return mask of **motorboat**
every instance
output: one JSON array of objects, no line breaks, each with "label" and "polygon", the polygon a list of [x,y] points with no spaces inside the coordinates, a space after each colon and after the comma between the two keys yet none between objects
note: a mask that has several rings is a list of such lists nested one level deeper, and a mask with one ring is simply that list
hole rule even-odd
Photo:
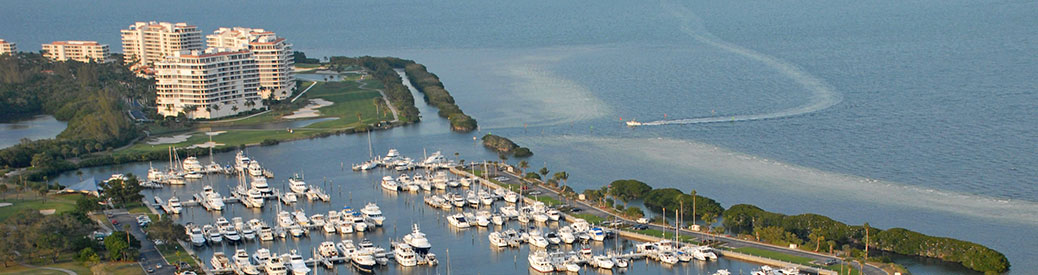
[{"label": "motorboat", "polygon": [[539,272],[545,273],[549,273],[554,271],[555,269],[547,252],[543,251],[536,251],[529,254],[528,259],[529,264],[531,268]]},{"label": "motorboat", "polygon": [[255,240],[257,236],[257,232],[254,230],[250,228],[246,228],[241,231],[241,235],[244,240],[247,241],[251,241]]},{"label": "motorboat", "polygon": [[201,246],[205,245],[206,241],[206,236],[202,229],[198,227],[193,225],[186,226],[186,230],[190,238],[191,243],[195,246]]},{"label": "motorboat", "polygon": [[295,222],[292,216],[289,212],[285,211],[281,211],[278,215],[277,220],[279,226],[286,228],[296,223]]},{"label": "motorboat", "polygon": [[327,223],[323,214],[315,214],[310,217],[311,224],[315,227],[323,227]]},{"label": "motorboat", "polygon": [[713,273],[713,275],[730,275],[732,274],[729,270],[725,269],[720,269]]},{"label": "motorboat", "polygon": [[265,225],[263,225],[259,231],[259,239],[262,241],[273,241],[274,239],[274,235],[272,230],[269,226]]},{"label": "motorboat", "polygon": [[599,255],[601,256],[594,256],[591,261],[593,266],[604,269],[611,269],[614,267],[614,263],[610,257]]},{"label": "motorboat", "polygon": [[353,241],[349,239],[344,239],[339,243],[334,246],[339,250],[340,254],[348,258],[351,257],[357,253],[357,249],[353,243]]},{"label": "motorboat", "polygon": [[257,189],[253,188],[248,190],[246,194],[245,199],[247,201],[246,205],[255,208],[261,208],[264,203],[264,198],[262,193],[263,192]]},{"label": "motorboat", "polygon": [[211,244],[220,243],[223,239],[219,229],[215,228],[211,225],[207,225],[209,224],[203,226],[202,231],[206,233],[206,237]]},{"label": "motorboat", "polygon": [[561,243],[562,241],[560,237],[554,232],[549,232],[545,234],[545,239],[547,239],[549,243],[553,245],[557,245]]},{"label": "motorboat", "polygon": [[346,234],[353,233],[354,231],[354,224],[352,220],[352,217],[343,217],[336,225],[336,229],[338,233],[342,234]]},{"label": "motorboat", "polygon": [[231,264],[230,260],[225,253],[221,252],[215,252],[211,260],[211,263],[214,270],[220,270],[231,271]]},{"label": "motorboat", "polygon": [[497,247],[504,247],[509,246],[508,240],[505,237],[501,232],[493,232],[489,234],[488,238],[491,244]]},{"label": "motorboat", "polygon": [[416,253],[420,254],[424,254],[428,252],[431,247],[431,244],[427,238],[425,234],[420,231],[418,224],[413,224],[413,231],[403,237],[404,242],[413,247]]},{"label": "motorboat", "polygon": [[306,232],[304,228],[298,224],[293,224],[287,228],[290,234],[294,237],[302,237]]},{"label": "motorboat", "polygon": [[552,209],[550,209],[545,212],[545,214],[550,218],[548,219],[552,221],[556,221],[560,220],[561,216],[561,214],[558,210]]},{"label": "motorboat", "polygon": [[283,258],[288,258],[289,268],[294,275],[305,275],[310,272],[310,268],[307,267],[304,260],[301,255],[300,256],[296,250],[291,250],[289,255],[283,256]]},{"label": "motorboat", "polygon": [[466,201],[464,197],[459,194],[453,194],[451,198],[452,203],[455,207],[460,208],[464,207],[466,203]]},{"label": "motorboat", "polygon": [[496,225],[500,226],[504,224],[506,220],[504,219],[506,219],[503,215],[495,213],[491,217],[491,222],[492,222]]},{"label": "motorboat", "polygon": [[232,228],[223,228],[220,230],[223,237],[223,238],[227,240],[228,242],[235,243],[240,242],[242,239],[241,235],[239,235],[238,231]]},{"label": "motorboat", "polygon": [[243,151],[238,151],[235,157],[235,168],[240,171],[245,171],[251,161],[252,160],[248,158]]},{"label": "motorboat", "polygon": [[399,190],[399,186],[397,182],[390,176],[386,176],[382,178],[381,183],[382,188],[386,190],[393,191],[397,191]]},{"label": "motorboat", "polygon": [[515,203],[518,201],[519,197],[518,193],[509,191],[504,197],[504,200],[509,203]]},{"label": "motorboat", "polygon": [[357,215],[353,215],[353,222],[354,228],[356,232],[362,232],[367,231],[368,227],[368,224],[363,217]]},{"label": "motorboat", "polygon": [[644,125],[644,124],[635,120],[625,121],[626,126],[631,127],[635,127]]},{"label": "motorboat", "polygon": [[331,221],[327,221],[323,226],[325,233],[329,234],[333,234],[337,232],[337,227],[340,222],[338,221],[333,222]]},{"label": "motorboat", "polygon": [[593,240],[598,241],[604,241],[606,234],[603,228],[599,227],[594,227],[590,229],[589,234]]},{"label": "motorboat", "polygon": [[269,259],[271,257],[271,253],[269,249],[265,248],[260,248],[253,254],[251,258],[253,262],[261,266],[265,264]]},{"label": "motorboat", "polygon": [[233,260],[235,266],[235,270],[237,270],[241,273],[249,275],[255,275],[260,273],[257,267],[250,262],[250,256],[245,249],[237,249],[234,255]]},{"label": "motorboat", "polygon": [[368,273],[373,272],[374,268],[377,263],[374,256],[371,252],[356,252],[351,257],[351,262],[353,266],[362,272],[366,272]]},{"label": "motorboat", "polygon": [[262,177],[264,176],[262,167],[261,167],[259,162],[255,160],[253,160],[248,164],[247,169],[249,174],[253,177]]},{"label": "motorboat", "polygon": [[533,220],[539,223],[545,223],[549,220],[549,216],[546,214],[542,212],[535,212],[537,213],[533,213],[530,215]]},{"label": "motorboat", "polygon": [[296,177],[292,177],[288,179],[289,183],[289,187],[291,191],[300,194],[304,194],[308,189],[308,188],[305,182],[302,178]]},{"label": "motorboat", "polygon": [[538,233],[530,233],[529,236],[528,242],[533,246],[542,248],[546,248],[550,243],[549,242],[542,234]]},{"label": "motorboat", "polygon": [[612,257],[612,261],[614,262],[616,267],[621,268],[626,268],[629,266],[629,262],[627,259],[620,257],[614,257],[616,256]]},{"label": "motorboat", "polygon": [[296,193],[292,192],[286,192],[286,193],[282,195],[282,201],[286,204],[293,204],[297,202],[298,200]]},{"label": "motorboat", "polygon": [[340,256],[339,252],[334,242],[329,241],[325,241],[320,244],[318,248],[320,255],[326,258],[332,258]]},{"label": "motorboat", "polygon": [[192,156],[185,158],[182,162],[182,166],[185,171],[192,173],[201,172],[203,171],[203,167],[197,158],[193,156]]},{"label": "motorboat", "polygon": [[147,178],[149,181],[158,182],[162,182],[166,181],[168,175],[160,170],[153,167],[148,170]]},{"label": "motorboat", "polygon": [[663,263],[672,265],[678,263],[680,260],[673,252],[669,251],[664,251],[660,253],[659,254],[659,260]]},{"label": "motorboat", "polygon": [[373,203],[368,203],[365,207],[360,210],[365,219],[370,220],[377,226],[382,226],[385,219],[380,209],[377,204]]},{"label": "motorboat", "polygon": [[448,163],[448,159],[442,155],[441,151],[436,151],[420,163],[426,167],[438,167]]},{"label": "motorboat", "polygon": [[293,215],[296,221],[300,226],[309,227],[311,224],[310,220],[302,209],[299,209],[295,211]]},{"label": "motorboat", "polygon": [[203,187],[202,196],[203,202],[208,209],[216,211],[222,211],[224,204],[222,197],[218,192],[214,191],[212,187],[207,185]]},{"label": "motorboat", "polygon": [[251,189],[257,190],[264,196],[272,195],[273,193],[272,189],[269,186],[266,178],[260,177],[253,177],[250,183]]},{"label": "motorboat", "polygon": [[269,257],[264,266],[264,270],[267,275],[288,275],[288,269],[285,260],[277,254],[274,254]]},{"label": "motorboat", "polygon": [[173,214],[180,214],[183,208],[183,207],[180,201],[177,197],[173,196],[167,201],[167,206]]},{"label": "motorboat", "polygon": [[571,244],[576,240],[576,236],[573,234],[573,230],[571,227],[567,226],[559,229],[558,234],[559,239],[565,243],[567,244]]},{"label": "motorboat", "polygon": [[459,213],[460,214],[456,214],[448,216],[447,218],[450,224],[455,227],[460,228],[465,228],[470,227],[469,223],[466,219],[464,215]]},{"label": "motorboat", "polygon": [[397,242],[393,242],[392,244],[394,248],[394,257],[399,264],[406,267],[413,266],[417,266],[417,255],[410,245],[405,243]]},{"label": "motorboat", "polygon": [[308,200],[312,201],[319,200],[327,202],[330,201],[330,196],[326,194],[323,190],[318,187],[312,187],[314,188],[309,188],[305,194],[308,199]]}]

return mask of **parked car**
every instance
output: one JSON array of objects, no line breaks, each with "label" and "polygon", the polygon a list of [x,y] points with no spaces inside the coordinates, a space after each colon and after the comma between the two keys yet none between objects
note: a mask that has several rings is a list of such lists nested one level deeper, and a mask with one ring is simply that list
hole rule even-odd
[{"label": "parked car", "polygon": [[110,220],[113,225],[119,225],[119,223],[116,219],[112,219]]},{"label": "parked car", "polygon": [[646,224],[650,221],[648,219],[643,217],[644,218],[640,218],[636,220],[638,223],[642,224]]}]

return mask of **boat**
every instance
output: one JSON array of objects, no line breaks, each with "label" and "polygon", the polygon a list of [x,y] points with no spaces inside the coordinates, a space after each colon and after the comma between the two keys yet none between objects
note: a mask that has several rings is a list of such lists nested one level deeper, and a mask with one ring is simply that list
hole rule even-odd
[{"label": "boat", "polygon": [[570,226],[567,226],[560,228],[558,232],[558,236],[560,240],[567,244],[571,244],[576,240],[576,236],[573,234],[573,230]]},{"label": "boat", "polygon": [[713,275],[731,275],[732,273],[726,269],[720,269],[713,273]]},{"label": "boat", "polygon": [[300,194],[304,194],[308,189],[307,185],[303,179],[298,177],[298,175],[295,177],[288,178],[290,190],[293,192]]},{"label": "boat", "polygon": [[282,201],[286,204],[292,204],[297,202],[298,200],[296,193],[292,192],[286,192],[282,197]]},{"label": "boat", "polygon": [[257,235],[256,231],[250,228],[247,228],[242,230],[241,234],[242,238],[246,241],[250,241],[254,240],[258,236]]},{"label": "boat", "polygon": [[504,224],[505,222],[506,221],[504,216],[496,213],[491,216],[491,222],[492,222],[496,225],[500,226]]},{"label": "boat", "polygon": [[201,246],[205,245],[206,241],[206,236],[202,229],[193,225],[189,225],[185,227],[190,238],[191,243],[195,246]]},{"label": "boat", "polygon": [[424,160],[421,162],[422,166],[432,168],[439,167],[448,163],[450,161],[445,157],[444,157],[440,151],[436,151]]},{"label": "boat", "polygon": [[211,244],[219,243],[222,242],[222,236],[220,233],[219,229],[215,228],[211,225],[207,225],[209,224],[203,226],[202,231],[205,232],[206,237]]},{"label": "boat", "polygon": [[469,223],[466,219],[464,215],[459,213],[460,214],[451,215],[447,217],[448,220],[451,225],[458,228],[465,228],[470,227]]},{"label": "boat", "polygon": [[504,197],[504,200],[509,203],[515,203],[518,201],[519,197],[519,196],[517,193],[509,191]]},{"label": "boat", "polygon": [[420,254],[424,254],[428,252],[431,247],[431,244],[427,238],[425,234],[420,231],[418,224],[414,224],[412,233],[408,234],[403,237],[404,242],[413,247],[416,253]]},{"label": "boat", "polygon": [[545,239],[547,239],[549,243],[553,245],[557,245],[561,243],[562,241],[560,237],[554,232],[549,232],[545,234]]},{"label": "boat", "polygon": [[558,210],[552,209],[550,209],[546,211],[546,215],[550,218],[548,219],[552,221],[556,221],[560,220],[561,216],[561,214]]},{"label": "boat", "polygon": [[611,269],[614,267],[614,263],[610,257],[599,255],[601,256],[596,256],[592,257],[592,265],[603,269]]},{"label": "boat", "polygon": [[318,248],[318,251],[322,257],[331,258],[337,257],[340,255],[338,250],[333,242],[329,241],[325,241],[320,244]]},{"label": "boat", "polygon": [[318,187],[312,187],[314,188],[309,188],[305,194],[307,196],[308,200],[312,201],[319,200],[327,202],[330,201],[330,196],[323,192],[323,190]]},{"label": "boat", "polygon": [[253,177],[250,183],[251,188],[260,191],[261,195],[266,196],[273,195],[273,191],[269,186],[266,178],[260,177]]},{"label": "boat", "polygon": [[302,209],[299,209],[295,211],[293,215],[296,221],[300,226],[309,227],[311,224],[310,220]]},{"label": "boat", "polygon": [[269,257],[265,264],[264,269],[267,275],[288,275],[288,269],[285,260],[281,257],[275,254]]},{"label": "boat", "polygon": [[264,203],[264,198],[262,192],[259,190],[254,188],[248,190],[244,199],[244,205],[254,208],[261,208]]},{"label": "boat", "polygon": [[214,270],[222,270],[231,271],[231,263],[229,258],[222,252],[215,252],[211,260],[211,263]]},{"label": "boat", "polygon": [[386,190],[393,191],[397,191],[399,190],[399,186],[397,182],[391,177],[390,176],[386,176],[382,178],[381,183],[382,188]]},{"label": "boat", "polygon": [[310,272],[310,268],[307,267],[304,260],[301,255],[298,254],[296,250],[291,250],[289,255],[284,256],[282,257],[287,258],[287,262],[289,263],[289,268],[294,275],[305,275]]},{"label": "boat", "polygon": [[672,265],[678,263],[680,260],[673,252],[669,251],[664,251],[660,253],[659,254],[659,259],[662,263]]},{"label": "boat", "polygon": [[183,207],[180,201],[177,197],[173,196],[168,200],[167,205],[167,206],[173,214],[180,214],[183,208]]},{"label": "boat", "polygon": [[352,216],[354,228],[356,232],[362,232],[367,231],[368,227],[368,224],[363,217],[356,215]]},{"label": "boat", "polygon": [[201,173],[197,172],[190,172],[183,175],[183,178],[188,179],[201,179],[205,176]]},{"label": "boat", "polygon": [[352,240],[348,239],[344,239],[339,243],[335,245],[338,250],[339,250],[341,255],[345,256],[347,258],[352,257],[357,251],[356,247],[354,245]]},{"label": "boat", "polygon": [[405,243],[397,242],[392,242],[394,249],[394,257],[399,264],[406,267],[413,266],[417,266],[417,255],[410,245]]},{"label": "boat", "polygon": [[167,177],[167,174],[158,169],[151,167],[148,171],[147,178],[149,181],[158,182],[162,182],[166,181]]},{"label": "boat", "polygon": [[248,167],[252,160],[248,158],[243,151],[238,151],[235,157],[235,168],[240,171],[244,172]]},{"label": "boat", "polygon": [[247,167],[247,169],[249,174],[253,177],[264,177],[263,170],[259,162],[255,160],[251,160]]},{"label": "boat", "polygon": [[460,208],[464,207],[466,203],[465,198],[459,194],[453,194],[451,197],[451,201],[454,206]]},{"label": "boat", "polygon": [[295,222],[290,213],[286,211],[282,211],[278,214],[277,221],[279,226],[286,228],[296,223]]},{"label": "boat", "polygon": [[182,166],[184,170],[190,173],[203,172],[203,166],[202,166],[197,158],[193,156],[192,156],[185,158],[182,162]]},{"label": "boat", "polygon": [[598,241],[604,241],[606,234],[603,228],[599,227],[594,227],[590,229],[589,234],[593,240]]},{"label": "boat", "polygon": [[261,241],[273,241],[274,239],[274,235],[272,229],[268,226],[267,225],[263,225],[259,231],[259,237]]},{"label": "boat", "polygon": [[545,273],[549,273],[554,271],[555,269],[546,251],[536,251],[529,254],[528,258],[529,264],[531,268],[539,272]]},{"label": "boat", "polygon": [[539,247],[541,248],[545,248],[550,244],[549,242],[542,234],[538,233],[530,233],[529,236],[528,242],[529,242],[531,246]]},{"label": "boat", "polygon": [[253,262],[261,266],[263,265],[268,261],[271,256],[270,250],[266,248],[260,248],[253,254],[251,258]]},{"label": "boat", "polygon": [[298,224],[295,224],[291,225],[287,228],[289,233],[290,234],[294,237],[302,237],[306,232],[303,227]]},{"label": "boat", "polygon": [[249,275],[255,275],[260,273],[256,266],[250,262],[250,256],[245,249],[237,249],[234,255],[233,260],[234,265],[236,270],[241,273]]},{"label": "boat", "polygon": [[615,257],[615,255],[612,259],[612,260],[615,264],[616,267],[621,268],[626,268],[629,266],[629,262],[627,259],[620,257]]},{"label": "boat", "polygon": [[323,214],[315,214],[311,216],[310,221],[311,219],[311,224],[315,227],[323,227],[326,223],[325,218]]},{"label": "boat", "polygon": [[222,197],[218,192],[214,191],[212,187],[207,185],[203,187],[202,196],[203,203],[209,210],[218,211],[222,211],[224,204]]},{"label": "boat", "polygon": [[357,252],[351,256],[351,262],[354,267],[363,272],[367,272],[368,273],[373,272],[374,268],[377,263],[374,256],[371,252]]},{"label": "boat", "polygon": [[380,209],[377,204],[373,203],[368,203],[365,207],[360,210],[365,219],[370,220],[377,226],[382,226],[385,219]]},{"label": "boat", "polygon": [[641,126],[644,124],[635,120],[631,120],[624,123],[629,127],[634,127]]},{"label": "boat", "polygon": [[509,243],[504,234],[500,232],[493,232],[489,234],[488,238],[491,244],[497,247],[504,247],[509,246]]}]

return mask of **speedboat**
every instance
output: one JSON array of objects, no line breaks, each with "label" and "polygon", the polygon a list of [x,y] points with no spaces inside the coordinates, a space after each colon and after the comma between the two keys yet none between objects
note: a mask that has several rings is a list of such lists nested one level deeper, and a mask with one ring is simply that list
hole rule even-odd
[{"label": "speedboat", "polygon": [[351,258],[352,265],[362,272],[372,272],[374,268],[377,263],[374,256],[371,252],[364,251],[360,251],[352,255]]},{"label": "speedboat", "polygon": [[554,267],[552,264],[548,254],[544,251],[537,251],[529,254],[528,259],[530,266],[535,270],[539,272],[545,273],[549,273],[554,271]]},{"label": "speedboat", "polygon": [[305,193],[306,192],[308,188],[306,184],[303,180],[304,179],[296,177],[292,177],[288,179],[289,183],[290,190],[296,193],[301,194]]},{"label": "speedboat", "polygon": [[610,257],[604,256],[593,256],[592,259],[593,265],[599,268],[607,269],[611,269],[614,267],[614,263]]},{"label": "speedboat", "polygon": [[211,261],[214,270],[231,270],[231,264],[229,258],[222,252],[215,252]]},{"label": "speedboat", "polygon": [[549,241],[550,244],[557,245],[561,243],[562,242],[560,237],[554,232],[549,232],[545,234],[545,238]]},{"label": "speedboat", "polygon": [[589,234],[593,240],[598,241],[604,241],[606,235],[604,230],[600,227],[593,227],[589,232]]},{"label": "speedboat", "polygon": [[506,240],[504,235],[500,232],[493,232],[489,234],[488,238],[491,244],[498,247],[505,247],[509,245],[508,240]]},{"label": "speedboat", "polygon": [[460,214],[451,215],[447,217],[448,220],[451,225],[458,228],[465,228],[470,227],[469,223],[466,219],[464,215],[459,213]]},{"label": "speedboat", "polygon": [[233,261],[236,269],[245,274],[252,275],[259,274],[259,270],[250,261],[250,257],[245,249],[237,249],[234,255]]},{"label": "speedboat", "polygon": [[282,197],[282,201],[287,204],[292,204],[297,202],[298,200],[296,193],[292,192],[286,192]]},{"label": "speedboat", "polygon": [[408,234],[403,237],[404,242],[413,247],[416,252],[420,254],[425,254],[431,248],[431,244],[427,238],[425,234],[420,231],[418,224],[414,224],[412,233]]},{"label": "speedboat", "polygon": [[410,245],[403,243],[393,242],[392,244],[394,247],[394,257],[399,264],[406,267],[413,266],[417,266],[417,255]]},{"label": "speedboat", "polygon": [[383,222],[385,219],[379,207],[374,203],[369,203],[364,207],[360,211],[366,219],[371,220],[377,226],[382,226]]},{"label": "speedboat", "polygon": [[635,120],[631,120],[626,122],[625,122],[628,127],[634,127],[641,126],[644,124]]},{"label": "speedboat", "polygon": [[179,199],[177,197],[173,196],[168,200],[167,205],[167,206],[173,214],[180,214],[183,208],[181,203]]},{"label": "speedboat", "polygon": [[530,233],[529,236],[528,242],[533,246],[543,248],[547,247],[549,244],[549,242],[542,234],[538,233]]},{"label": "speedboat", "polygon": [[190,238],[191,243],[195,246],[203,246],[206,242],[206,236],[203,232],[201,228],[193,225],[189,225],[185,228],[188,230],[188,234]]},{"label": "speedboat", "polygon": [[263,265],[268,261],[271,256],[270,250],[266,248],[260,248],[251,257],[253,262],[257,264],[262,266]]}]

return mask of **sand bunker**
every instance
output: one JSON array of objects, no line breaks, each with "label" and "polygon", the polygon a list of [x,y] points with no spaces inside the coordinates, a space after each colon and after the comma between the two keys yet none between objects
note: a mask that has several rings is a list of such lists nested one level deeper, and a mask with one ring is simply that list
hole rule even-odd
[{"label": "sand bunker", "polygon": [[171,144],[183,142],[187,141],[191,136],[189,133],[184,135],[178,135],[167,137],[161,137],[155,138],[145,143],[152,145],[167,144]]},{"label": "sand bunker", "polygon": [[310,99],[310,104],[296,111],[289,115],[282,117],[284,119],[290,119],[309,118],[318,117],[320,114],[317,109],[319,108],[333,105],[335,103],[319,98],[315,99]]},{"label": "sand bunker", "polygon": [[46,209],[42,210],[39,210],[39,213],[43,215],[51,215],[55,213],[56,211],[56,209]]},{"label": "sand bunker", "polygon": [[221,146],[226,145],[222,143],[210,142],[204,142],[206,143],[197,144],[186,147],[186,149],[199,148],[214,148],[217,146]]},{"label": "sand bunker", "polygon": [[0,203],[0,207],[5,207],[13,205],[12,203]]}]

